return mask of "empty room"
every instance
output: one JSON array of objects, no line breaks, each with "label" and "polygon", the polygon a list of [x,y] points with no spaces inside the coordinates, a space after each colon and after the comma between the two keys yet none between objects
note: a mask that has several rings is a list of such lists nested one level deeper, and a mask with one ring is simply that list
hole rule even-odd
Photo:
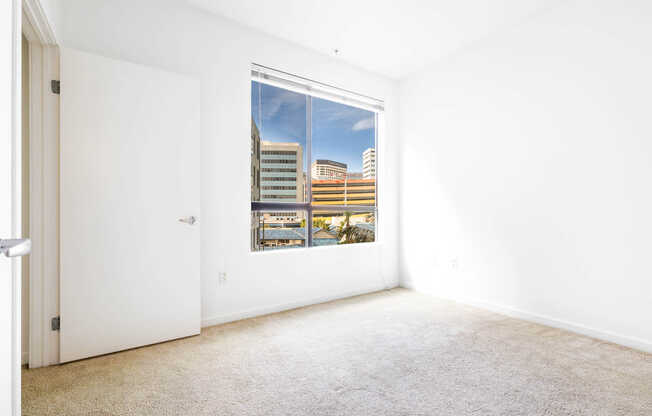
[{"label": "empty room", "polygon": [[375,0],[6,0],[1,3],[0,264],[0,416],[274,415],[535,416],[652,416],[652,224],[652,2],[641,0]]}]

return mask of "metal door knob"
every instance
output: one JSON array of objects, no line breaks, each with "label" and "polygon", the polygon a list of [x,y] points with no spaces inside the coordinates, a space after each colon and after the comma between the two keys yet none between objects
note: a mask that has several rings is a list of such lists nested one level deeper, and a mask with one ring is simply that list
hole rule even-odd
[{"label": "metal door knob", "polygon": [[181,218],[180,217],[179,222],[185,223],[191,225],[193,225],[198,222],[198,218],[194,216],[191,216],[187,217]]},{"label": "metal door knob", "polygon": [[0,239],[0,254],[5,254],[6,257],[13,257],[22,256],[31,253],[31,239]]}]

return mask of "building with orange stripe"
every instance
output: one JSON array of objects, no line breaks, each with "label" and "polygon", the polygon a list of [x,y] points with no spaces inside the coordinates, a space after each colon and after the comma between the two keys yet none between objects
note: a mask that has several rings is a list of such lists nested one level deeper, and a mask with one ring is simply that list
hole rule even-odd
[{"label": "building with orange stripe", "polygon": [[366,206],[375,207],[376,203],[376,179],[350,179],[329,180],[312,180],[312,202],[313,206]]}]

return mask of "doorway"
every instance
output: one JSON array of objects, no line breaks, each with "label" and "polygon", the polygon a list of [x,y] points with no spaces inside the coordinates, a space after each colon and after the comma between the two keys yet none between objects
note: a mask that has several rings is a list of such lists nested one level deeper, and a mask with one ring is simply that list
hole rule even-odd
[{"label": "doorway", "polygon": [[21,177],[18,183],[22,235],[30,238],[32,242],[32,254],[21,259],[21,364],[34,368],[58,363],[58,332],[51,329],[51,318],[58,316],[58,194],[59,96],[52,87],[59,78],[59,51],[46,19],[30,1],[24,1],[22,10],[21,67],[21,124],[22,130],[19,157],[21,165],[17,170]]}]

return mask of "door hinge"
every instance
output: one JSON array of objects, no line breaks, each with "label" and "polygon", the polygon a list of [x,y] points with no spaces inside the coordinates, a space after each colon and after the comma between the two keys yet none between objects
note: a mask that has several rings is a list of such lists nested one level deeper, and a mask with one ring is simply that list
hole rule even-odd
[{"label": "door hinge", "polygon": [[60,94],[60,80],[51,80],[51,87],[52,93],[56,94]]},{"label": "door hinge", "polygon": [[60,330],[60,316],[58,316],[51,319],[51,327],[52,331],[56,331]]}]

